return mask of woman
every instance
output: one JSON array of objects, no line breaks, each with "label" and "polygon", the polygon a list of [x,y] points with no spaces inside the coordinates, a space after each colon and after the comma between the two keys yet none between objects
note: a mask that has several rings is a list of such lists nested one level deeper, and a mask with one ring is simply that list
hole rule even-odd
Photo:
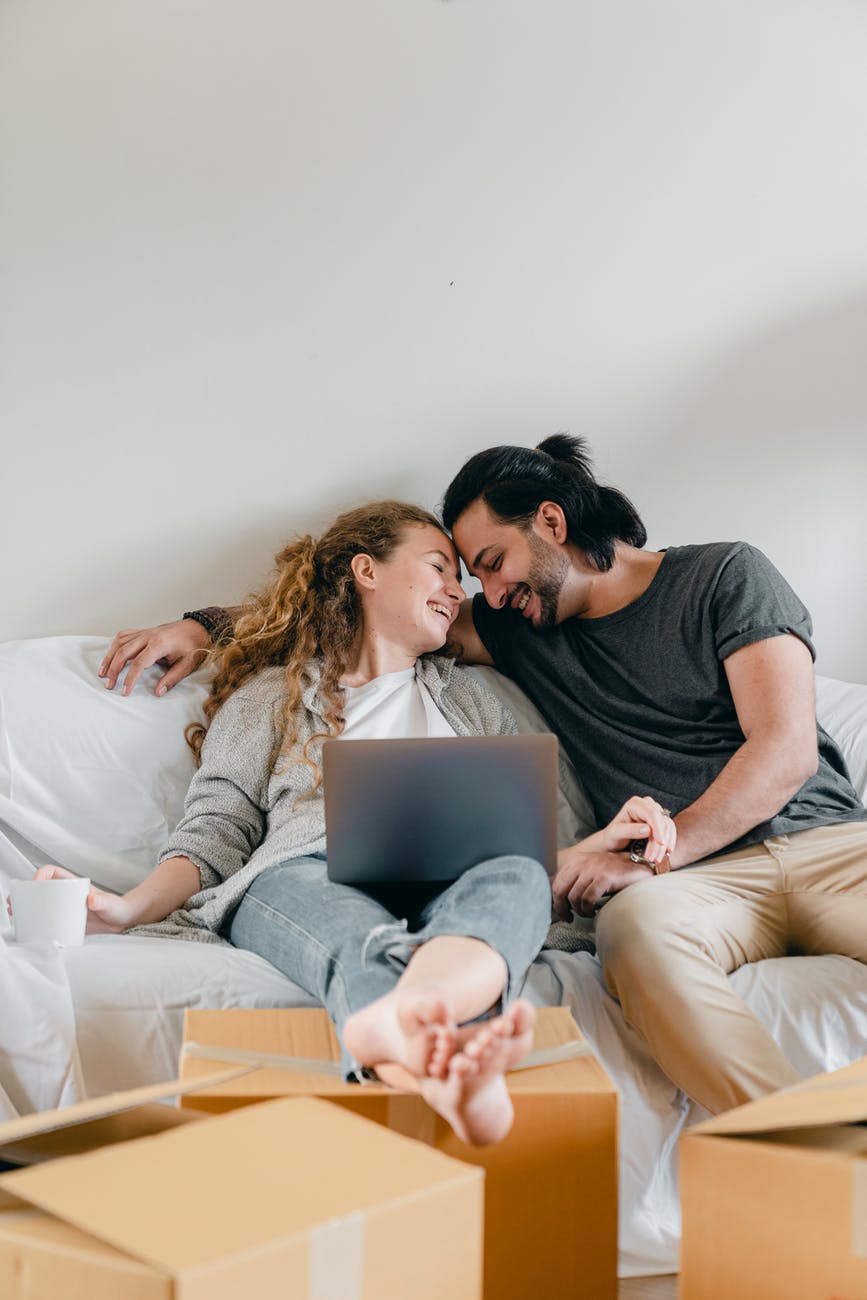
[{"label": "woman", "polygon": [[[205,709],[208,726],[192,727],[188,738],[201,765],[189,788],[183,817],[153,874],[122,898],[94,889],[89,897],[90,928],[114,931],[146,926],[151,932],[232,943],[260,954],[325,1004],[342,1038],[348,1069],[371,1067],[384,1082],[417,1089],[464,1141],[479,1144],[499,1140],[511,1127],[512,1109],[502,1073],[524,1057],[532,1041],[533,1008],[513,998],[547,933],[551,906],[549,879],[539,862],[507,856],[476,864],[441,893],[398,900],[399,921],[375,894],[332,883],[326,869],[320,745],[327,738],[497,734],[515,731],[514,721],[497,699],[449,658],[427,656],[443,648],[463,597],[456,551],[433,516],[416,507],[388,501],[343,514],[318,542],[306,536],[278,554],[275,580],[243,608],[233,640],[219,651],[216,676]],[[636,837],[670,848],[673,826],[650,801],[632,800],[612,825],[585,842],[588,848],[620,849]],[[478,1023],[502,1002],[506,1010]]]}]

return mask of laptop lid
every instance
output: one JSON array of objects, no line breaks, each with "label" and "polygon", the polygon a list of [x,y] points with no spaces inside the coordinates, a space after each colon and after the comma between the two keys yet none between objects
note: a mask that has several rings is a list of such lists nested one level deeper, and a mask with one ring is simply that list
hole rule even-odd
[{"label": "laptop lid", "polygon": [[322,746],[328,874],[332,880],[352,885],[452,880],[480,861],[510,853],[538,859],[553,877],[556,867],[557,738],[551,734],[372,740],[329,740]]}]

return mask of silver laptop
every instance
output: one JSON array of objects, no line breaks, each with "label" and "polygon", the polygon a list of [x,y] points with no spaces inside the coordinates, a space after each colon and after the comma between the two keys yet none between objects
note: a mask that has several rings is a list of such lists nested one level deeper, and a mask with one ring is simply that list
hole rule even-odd
[{"label": "silver laptop", "polygon": [[376,740],[329,740],[322,746],[328,874],[333,881],[360,886],[390,883],[451,881],[478,862],[508,853],[538,859],[553,877],[556,867],[557,738],[551,734],[513,736]]}]

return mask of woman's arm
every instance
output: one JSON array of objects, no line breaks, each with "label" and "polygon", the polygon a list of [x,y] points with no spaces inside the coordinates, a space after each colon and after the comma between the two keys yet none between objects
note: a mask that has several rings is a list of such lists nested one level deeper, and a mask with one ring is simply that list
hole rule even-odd
[{"label": "woman's arm", "polygon": [[243,867],[262,842],[267,830],[270,778],[273,759],[282,738],[281,712],[285,673],[282,668],[268,668],[249,680],[230,696],[215,715],[203,743],[200,767],[192,779],[185,801],[183,817],[169,837],[162,859],[182,857],[194,862],[200,871],[202,891],[217,887]]},{"label": "woman's arm", "polygon": [[[200,870],[186,857],[176,856],[161,861],[145,880],[123,895],[117,895],[95,887],[89,891],[87,900],[88,912],[87,933],[119,933],[138,925],[144,925],[162,921],[201,889]],[[72,873],[61,867],[50,865],[41,868],[36,872],[35,879],[42,880],[75,878]]]},{"label": "woman's arm", "polygon": [[128,915],[124,929],[135,925],[145,925],[160,921],[185,904],[189,898],[201,889],[200,869],[188,858],[181,856],[174,856],[161,861],[145,880],[124,895],[121,901],[126,904]]}]

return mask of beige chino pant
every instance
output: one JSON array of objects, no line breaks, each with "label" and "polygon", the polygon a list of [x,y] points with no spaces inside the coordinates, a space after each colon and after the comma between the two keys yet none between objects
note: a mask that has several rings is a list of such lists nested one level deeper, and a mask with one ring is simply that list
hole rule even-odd
[{"label": "beige chino pant", "polygon": [[620,1001],[626,1021],[642,1035],[664,1072],[686,1093],[715,1114],[795,1082],[800,1077],[769,1034],[730,987],[726,976],[747,962],[788,955],[842,954],[867,963],[867,822],[838,824],[783,836],[630,886],[604,906],[595,923],[597,948],[609,992]]}]

